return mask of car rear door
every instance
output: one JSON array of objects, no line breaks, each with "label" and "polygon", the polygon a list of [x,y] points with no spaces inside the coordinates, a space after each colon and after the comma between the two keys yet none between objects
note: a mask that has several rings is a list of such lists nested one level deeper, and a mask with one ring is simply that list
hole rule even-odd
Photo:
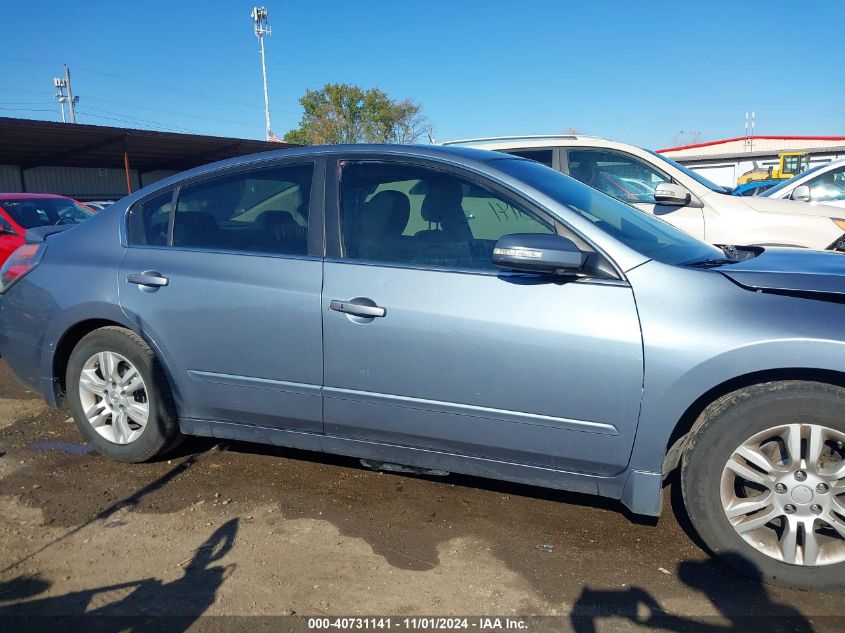
[{"label": "car rear door", "polygon": [[243,168],[201,177],[154,195],[134,205],[130,213],[127,252],[119,278],[121,308],[156,345],[173,378],[181,418],[239,423],[310,432],[322,432],[321,384],[323,368],[320,296],[322,280],[322,204],[323,162],[302,160],[268,166]]},{"label": "car rear door", "polygon": [[503,272],[491,266],[493,242],[506,233],[556,232],[556,222],[473,177],[410,161],[343,161],[340,199],[328,202],[329,252],[324,271],[323,311],[325,367],[324,408],[326,434],[360,442],[360,446],[396,445],[552,468],[604,474],[619,472],[627,464],[638,415],[643,372],[640,330],[631,289],[623,280],[564,281]]}]

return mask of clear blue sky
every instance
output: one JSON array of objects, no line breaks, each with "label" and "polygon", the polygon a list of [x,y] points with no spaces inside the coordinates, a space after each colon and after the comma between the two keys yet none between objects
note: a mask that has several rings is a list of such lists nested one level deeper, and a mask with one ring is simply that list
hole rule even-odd
[{"label": "clear blue sky", "polygon": [[[466,136],[560,132],[569,127],[649,147],[671,146],[681,132],[699,131],[705,140],[742,135],[745,110],[756,110],[759,134],[845,134],[845,74],[841,71],[845,14],[840,0],[805,2],[708,0],[695,2],[510,0],[346,1],[266,0],[274,33],[267,43],[273,130],[280,135],[298,124],[300,95],[329,81],[383,88],[391,97],[417,99],[433,124],[437,141]],[[74,93],[80,96],[79,122],[262,138],[263,104],[258,49],[250,18],[251,0],[87,2],[7,0],[0,11],[3,25],[0,56],[0,115],[59,120],[51,79],[71,64]]]}]

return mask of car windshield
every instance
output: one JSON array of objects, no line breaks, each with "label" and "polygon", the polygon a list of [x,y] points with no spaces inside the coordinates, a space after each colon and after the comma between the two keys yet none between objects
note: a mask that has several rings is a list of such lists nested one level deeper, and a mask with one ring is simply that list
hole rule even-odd
[{"label": "car windshield", "polygon": [[828,167],[829,163],[818,165],[803,172],[784,181],[761,194],[761,197],[770,197],[787,187],[793,184],[799,179],[804,179],[811,174],[818,171],[823,168]]},{"label": "car windshield", "polygon": [[497,168],[531,186],[578,213],[599,228],[631,248],[650,258],[669,264],[683,264],[724,258],[725,254],[719,249],[696,239],[667,223],[602,193],[554,170],[533,161],[517,159],[498,159],[493,162]]},{"label": "car windshield", "polygon": [[0,205],[11,217],[18,224],[25,229],[54,225],[71,224],[77,224],[87,219],[93,215],[92,211],[70,199],[57,197],[58,198],[28,198],[0,200]]},{"label": "car windshield", "polygon": [[715,192],[722,193],[729,193],[730,189],[717,185],[708,179],[694,171],[659,153],[651,150],[646,150],[651,154],[674,167],[693,179],[700,184]]}]

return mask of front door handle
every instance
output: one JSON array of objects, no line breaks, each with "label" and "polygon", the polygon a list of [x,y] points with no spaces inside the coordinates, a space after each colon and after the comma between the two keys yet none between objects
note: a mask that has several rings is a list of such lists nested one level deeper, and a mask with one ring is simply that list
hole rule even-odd
[{"label": "front door handle", "polygon": [[158,272],[154,271],[145,271],[141,273],[131,274],[127,275],[127,282],[141,286],[154,287],[161,287],[169,285],[169,279]]},{"label": "front door handle", "polygon": [[355,303],[349,301],[331,300],[329,306],[331,310],[345,313],[361,317],[384,317],[386,314],[386,309],[380,306]]}]

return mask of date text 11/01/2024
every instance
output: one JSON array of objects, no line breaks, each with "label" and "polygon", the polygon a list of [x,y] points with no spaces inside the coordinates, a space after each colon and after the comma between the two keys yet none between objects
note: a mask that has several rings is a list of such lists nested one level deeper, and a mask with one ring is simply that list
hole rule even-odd
[{"label": "date text 11/01/2024", "polygon": [[380,617],[335,617],[307,618],[307,630],[465,630],[473,629],[480,631],[511,630],[527,630],[527,621],[517,618],[485,617],[481,616],[472,618],[462,617],[410,617],[402,618]]}]

